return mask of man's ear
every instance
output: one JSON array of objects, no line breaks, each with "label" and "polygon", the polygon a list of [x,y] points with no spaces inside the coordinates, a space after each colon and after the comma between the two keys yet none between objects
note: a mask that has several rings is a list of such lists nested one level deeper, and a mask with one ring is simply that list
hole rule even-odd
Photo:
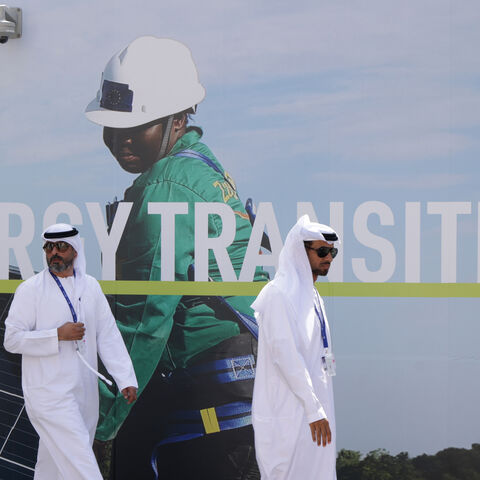
[{"label": "man's ear", "polygon": [[186,115],[185,113],[179,118],[174,118],[173,121],[173,129],[176,131],[178,131],[185,127],[186,123]]}]

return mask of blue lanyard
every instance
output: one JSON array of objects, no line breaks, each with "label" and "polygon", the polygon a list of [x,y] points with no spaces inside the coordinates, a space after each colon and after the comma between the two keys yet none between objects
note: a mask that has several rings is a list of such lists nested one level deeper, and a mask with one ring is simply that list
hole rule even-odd
[{"label": "blue lanyard", "polygon": [[[323,342],[323,344],[324,348],[328,348],[328,342],[326,330],[326,325],[323,316],[314,303],[315,313],[316,311],[317,316],[319,319],[321,327],[321,331]],[[316,292],[317,297],[318,299],[318,292]],[[320,301],[319,304],[320,306]]]},{"label": "blue lanyard", "polygon": [[[66,292],[57,276],[54,274],[49,270],[49,274],[50,273],[57,284],[63,295],[70,309],[73,319],[74,323],[77,323],[77,315],[71,302]],[[74,277],[75,275],[75,270],[74,272]]]}]

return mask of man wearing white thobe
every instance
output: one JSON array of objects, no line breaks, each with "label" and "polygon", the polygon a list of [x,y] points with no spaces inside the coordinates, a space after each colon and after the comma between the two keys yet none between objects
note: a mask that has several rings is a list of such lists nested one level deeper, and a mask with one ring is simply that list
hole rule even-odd
[{"label": "man wearing white thobe", "polygon": [[339,250],[333,244],[339,241],[337,234],[330,227],[312,222],[305,214],[290,231],[279,257],[279,266],[274,279],[265,286],[252,306],[259,325],[259,343],[252,412],[257,459],[263,480],[336,480],[335,424],[332,379],[335,369],[329,328],[323,302],[314,286],[317,276],[327,275],[331,262]]},{"label": "man wearing white thobe", "polygon": [[25,281],[17,288],[6,322],[4,345],[7,351],[22,354],[22,384],[27,414],[40,438],[34,480],[103,480],[92,449],[99,408],[97,375],[103,378],[97,371],[97,352],[129,404],[136,399],[137,381],[131,361],[106,299],[97,281],[85,272],[85,259],[81,240],[77,229],[67,224],[55,224],[43,232],[44,247],[48,268]]}]

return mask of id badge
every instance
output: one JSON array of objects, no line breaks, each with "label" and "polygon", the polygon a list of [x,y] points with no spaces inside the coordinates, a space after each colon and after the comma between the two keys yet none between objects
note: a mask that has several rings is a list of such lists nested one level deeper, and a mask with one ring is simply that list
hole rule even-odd
[{"label": "id badge", "polygon": [[324,361],[325,369],[328,376],[334,376],[336,375],[336,371],[335,358],[333,354],[334,353],[327,353],[324,358],[323,356]]},{"label": "id badge", "polygon": [[81,339],[83,340],[77,340],[76,343],[78,351],[82,354],[82,355],[86,353],[86,343],[85,339]]}]

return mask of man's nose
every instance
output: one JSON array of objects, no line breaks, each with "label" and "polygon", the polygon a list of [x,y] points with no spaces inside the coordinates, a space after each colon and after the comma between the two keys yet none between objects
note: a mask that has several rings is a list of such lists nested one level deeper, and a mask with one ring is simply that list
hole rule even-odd
[{"label": "man's nose", "polygon": [[116,129],[113,134],[113,139],[114,143],[119,144],[130,144],[132,143],[133,135],[129,130],[130,129]]}]

